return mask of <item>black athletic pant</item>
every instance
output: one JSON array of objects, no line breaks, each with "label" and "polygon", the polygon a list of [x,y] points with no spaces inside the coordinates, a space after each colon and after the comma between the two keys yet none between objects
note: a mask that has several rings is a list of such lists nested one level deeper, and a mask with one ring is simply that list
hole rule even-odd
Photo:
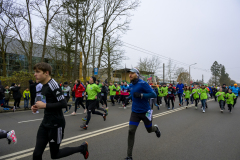
[{"label": "black athletic pant", "polygon": [[157,99],[158,105],[162,104],[162,97],[158,96]]},{"label": "black athletic pant", "polygon": [[[68,102],[70,98],[69,96],[65,96],[65,99],[67,103],[68,103]],[[66,111],[70,110],[71,105],[67,104]],[[69,108],[68,109],[68,107],[69,107]]]},{"label": "black athletic pant", "polygon": [[164,100],[166,105],[168,105],[167,96],[164,96]]},{"label": "black athletic pant", "polygon": [[114,99],[114,95],[110,96],[110,97],[112,104],[115,104]]},{"label": "black athletic pant", "polygon": [[101,96],[100,102],[102,105],[105,104],[107,108],[107,97],[105,96]]},{"label": "black athletic pant", "polygon": [[75,113],[77,110],[77,108],[79,104],[83,107],[84,110],[85,108],[85,107],[83,103],[83,98],[82,97],[78,97],[77,99],[76,97],[75,104]]},{"label": "black athletic pant", "polygon": [[36,94],[31,94],[31,103],[30,101],[31,105],[32,107],[35,103]]},{"label": "black athletic pant", "polygon": [[217,97],[214,93],[213,95],[216,102],[217,101]]},{"label": "black athletic pant", "polygon": [[68,147],[61,149],[59,149],[61,142],[63,138],[64,132],[64,127],[52,128],[47,128],[42,125],[40,125],[37,135],[37,139],[35,149],[33,155],[33,160],[42,160],[42,155],[45,149],[47,144],[49,143],[50,151],[51,155],[51,159],[59,159],[65,157],[66,157],[75,153],[79,153],[84,151],[84,150],[83,146],[73,147]]},{"label": "black athletic pant", "polygon": [[0,133],[0,139],[7,138],[7,133]]},{"label": "black athletic pant", "polygon": [[18,98],[14,99],[14,106],[18,108],[19,108],[21,98]]},{"label": "black athletic pant", "polygon": [[9,98],[7,101],[5,98],[4,103],[7,107],[9,104]]},{"label": "black athletic pant", "polygon": [[132,112],[131,115],[129,125],[128,142],[128,148],[127,153],[128,157],[132,157],[132,152],[134,144],[135,136],[136,131],[138,126],[141,120],[142,122],[143,120],[146,129],[148,132],[149,133],[154,132],[158,129],[154,126],[152,126],[152,121],[151,121],[146,117],[146,113],[138,113]]},{"label": "black athletic pant", "polygon": [[88,108],[87,114],[87,118],[86,125],[88,125],[91,118],[91,113],[94,114],[100,115],[103,116],[104,114],[100,112],[96,111],[95,110],[95,109],[97,105],[98,102],[99,104],[99,101],[97,100],[88,100],[88,105],[87,110]]},{"label": "black athletic pant", "polygon": [[172,103],[172,108],[174,108],[174,97],[170,97],[169,95],[168,99],[168,103],[166,104],[168,104],[168,108],[170,108],[170,100]]},{"label": "black athletic pant", "polygon": [[231,113],[232,108],[232,104],[228,104],[228,109]]},{"label": "black athletic pant", "polygon": [[186,98],[187,103],[187,107],[189,104],[189,98]]},{"label": "black athletic pant", "polygon": [[199,99],[197,97],[195,100],[194,98],[195,104],[196,108],[198,105]]},{"label": "black athletic pant", "polygon": [[237,95],[235,100],[234,98],[234,101],[233,108],[237,102],[237,100],[238,96]]}]

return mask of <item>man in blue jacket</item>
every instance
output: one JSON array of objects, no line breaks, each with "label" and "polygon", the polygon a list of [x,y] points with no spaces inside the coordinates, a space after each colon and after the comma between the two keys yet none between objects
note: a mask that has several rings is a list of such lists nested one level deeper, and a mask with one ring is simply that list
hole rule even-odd
[{"label": "man in blue jacket", "polygon": [[179,102],[179,106],[183,105],[182,96],[183,94],[184,84],[180,83],[182,82],[180,80],[176,87],[178,91]]},{"label": "man in blue jacket", "polygon": [[132,152],[134,143],[135,135],[137,128],[141,120],[144,122],[146,129],[148,133],[155,132],[158,139],[161,135],[161,133],[157,125],[152,126],[152,113],[148,100],[150,98],[156,98],[157,96],[155,92],[153,90],[148,83],[140,79],[139,78],[140,73],[139,73],[138,69],[133,68],[135,69],[130,70],[129,79],[130,77],[131,82],[130,87],[129,85],[131,95],[126,99],[132,99],[132,111],[129,123],[128,145],[127,156],[129,156],[124,159],[126,160],[132,160]]},{"label": "man in blue jacket", "polygon": [[231,87],[232,92],[236,95],[236,99],[235,97],[233,106],[234,107],[237,101],[239,91],[239,87],[237,87],[237,84],[234,84],[234,87]]}]

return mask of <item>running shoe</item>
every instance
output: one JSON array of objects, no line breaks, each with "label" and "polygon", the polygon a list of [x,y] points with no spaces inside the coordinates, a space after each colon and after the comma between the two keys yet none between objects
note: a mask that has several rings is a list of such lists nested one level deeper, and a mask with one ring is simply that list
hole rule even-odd
[{"label": "running shoe", "polygon": [[40,113],[38,112],[40,111],[36,111],[36,114]]},{"label": "running shoe", "polygon": [[195,107],[196,111],[198,107]]},{"label": "running shoe", "polygon": [[64,113],[68,113],[70,111],[68,110],[66,111],[64,111]]},{"label": "running shoe", "polygon": [[80,145],[83,146],[83,151],[81,152],[83,155],[85,159],[88,159],[89,155],[88,146],[88,142],[84,142]]},{"label": "running shoe", "polygon": [[87,121],[87,118],[82,118],[83,121]]},{"label": "running shoe", "polygon": [[104,114],[103,117],[104,121],[106,121],[106,114]]},{"label": "running shoe", "polygon": [[15,144],[17,143],[17,139],[15,133],[15,132],[16,131],[12,130],[8,132],[7,135],[8,142],[10,145],[12,141],[14,145]]},{"label": "running shoe", "polygon": [[85,130],[87,130],[88,127],[84,124],[79,127]]},{"label": "running shoe", "polygon": [[71,109],[72,105],[70,105],[69,107],[69,111]]},{"label": "running shoe", "polygon": [[160,109],[159,104],[157,107],[159,111]]},{"label": "running shoe", "polygon": [[125,160],[133,160],[133,158],[131,157],[126,157]]},{"label": "running shoe", "polygon": [[160,138],[161,134],[161,133],[157,124],[153,125],[158,129],[155,131],[157,137]]},{"label": "running shoe", "polygon": [[76,115],[76,113],[74,112],[72,113],[70,114],[72,115]]},{"label": "running shoe", "polygon": [[14,113],[15,111],[16,110],[15,105],[12,110]]},{"label": "running shoe", "polygon": [[122,108],[127,109],[125,106]]},{"label": "running shoe", "polygon": [[179,105],[180,106],[181,106],[180,102]]},{"label": "running shoe", "polygon": [[223,110],[219,110],[221,111],[222,114],[223,112]]},{"label": "running shoe", "polygon": [[170,110],[170,107],[168,107],[168,110]]},{"label": "running shoe", "polygon": [[175,107],[172,107],[172,111],[174,108]]},{"label": "running shoe", "polygon": [[162,104],[159,105],[162,106]]},{"label": "running shoe", "polygon": [[203,110],[203,113],[205,113],[205,110]]}]

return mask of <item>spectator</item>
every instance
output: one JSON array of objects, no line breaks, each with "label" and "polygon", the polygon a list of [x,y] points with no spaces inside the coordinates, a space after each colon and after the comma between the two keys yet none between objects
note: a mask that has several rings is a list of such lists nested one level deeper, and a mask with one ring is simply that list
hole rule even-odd
[{"label": "spectator", "polygon": [[14,83],[13,82],[10,88],[13,93],[14,105],[14,107],[19,108],[20,108],[20,101],[22,96],[20,92],[20,83],[18,86]]},{"label": "spectator", "polygon": [[10,95],[9,86],[7,86],[6,85],[4,94],[5,96],[5,105],[9,106],[7,105],[9,105]]},{"label": "spectator", "polygon": [[25,110],[30,108],[27,106],[29,105],[30,93],[29,88],[25,88],[27,89],[23,92],[24,104],[24,108]]}]

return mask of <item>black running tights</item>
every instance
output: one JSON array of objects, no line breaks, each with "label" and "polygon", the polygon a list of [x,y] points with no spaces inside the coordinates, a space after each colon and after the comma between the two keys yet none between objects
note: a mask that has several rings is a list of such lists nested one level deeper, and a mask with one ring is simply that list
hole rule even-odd
[{"label": "black running tights", "polygon": [[42,124],[39,128],[37,135],[37,139],[35,149],[33,155],[33,160],[42,160],[42,155],[45,149],[47,144],[49,143],[50,151],[51,155],[51,159],[59,159],[65,157],[66,157],[75,153],[78,153],[83,152],[84,149],[83,146],[73,147],[68,147],[60,149],[59,149],[61,141],[62,137],[63,139],[64,128],[60,127],[62,129],[56,128],[48,128],[42,126]]},{"label": "black running tights", "polygon": [[77,108],[79,104],[83,107],[84,110],[85,108],[85,107],[83,103],[83,98],[82,97],[78,97],[77,99],[76,97],[75,104],[75,113],[77,110]]}]

